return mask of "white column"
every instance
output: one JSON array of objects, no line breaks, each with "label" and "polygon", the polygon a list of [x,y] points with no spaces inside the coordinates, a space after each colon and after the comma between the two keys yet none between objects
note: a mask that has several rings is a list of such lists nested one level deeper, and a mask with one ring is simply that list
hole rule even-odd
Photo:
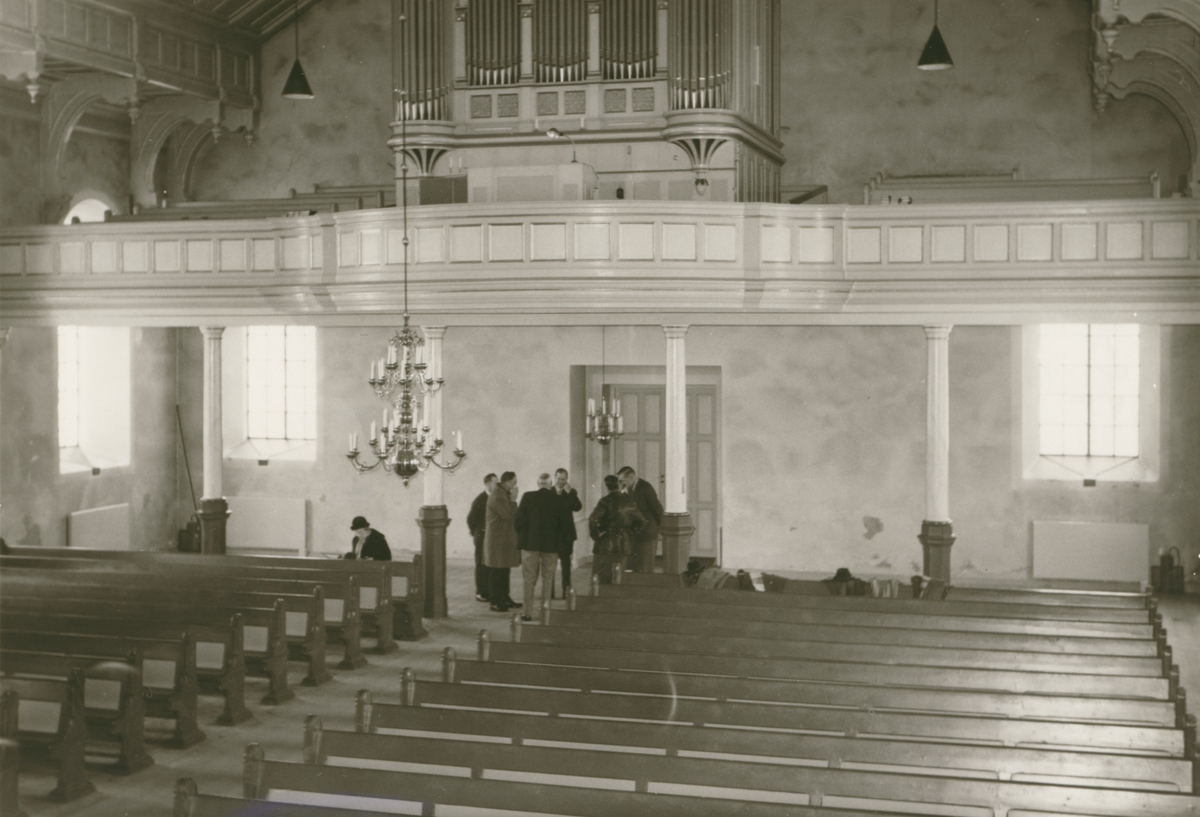
[{"label": "white column", "polygon": [[[422,330],[426,345],[427,376],[435,379],[442,378],[442,340],[446,330],[446,326],[423,326]],[[444,472],[438,467],[431,465],[423,474],[424,498],[423,505],[428,506],[444,506]],[[442,412],[442,393],[440,389],[430,396],[430,415],[424,420],[430,427],[430,433],[447,439],[443,450],[454,449],[452,432],[443,429]]]},{"label": "white column", "polygon": [[202,499],[218,499],[223,496],[222,475],[223,460],[221,343],[224,327],[200,327],[204,338],[203,408],[203,482]]},{"label": "white column", "polygon": [[924,326],[927,342],[927,435],[926,478],[926,522],[949,522],[951,518],[949,510],[949,453],[948,340],[952,325]]},{"label": "white column", "polygon": [[663,330],[667,340],[666,358],[665,483],[663,502],[665,513],[687,514],[687,441],[686,437],[687,417],[685,336],[688,329],[688,325],[664,325]]}]

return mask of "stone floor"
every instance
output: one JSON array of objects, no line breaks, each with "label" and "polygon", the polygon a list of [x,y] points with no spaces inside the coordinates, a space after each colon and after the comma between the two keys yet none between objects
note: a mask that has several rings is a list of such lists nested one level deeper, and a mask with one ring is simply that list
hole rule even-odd
[{"label": "stone floor", "polygon": [[[200,792],[240,797],[243,749],[250,742],[262,744],[267,758],[300,761],[305,716],[317,714],[327,728],[353,729],[355,691],[366,688],[380,701],[397,701],[402,668],[413,667],[418,678],[439,678],[442,648],[452,646],[460,655],[473,656],[479,630],[488,629],[493,640],[508,639],[508,615],[489,612],[486,604],[475,602],[471,564],[465,560],[450,560],[448,567],[449,618],[425,621],[430,637],[419,642],[399,642],[400,651],[388,656],[369,656],[369,666],[353,671],[336,671],[333,681],[318,688],[300,687],[301,665],[293,664],[294,700],[272,708],[254,703],[265,691],[265,680],[249,679],[246,698],[255,718],[232,728],[210,725],[220,711],[217,698],[201,697],[199,717],[208,739],[183,751],[151,744],[149,748],[156,765],[123,778],[97,769],[91,773],[97,792],[67,804],[53,804],[45,798],[55,783],[50,769],[31,768],[21,772],[20,785],[21,805],[30,817],[169,817],[172,811],[174,781],[184,776],[196,779]],[[1192,711],[1200,710],[1200,595],[1162,598],[1160,605],[1185,688],[1193,689]],[[520,592],[520,578],[514,576],[513,592]],[[337,661],[334,647],[330,663]]]}]

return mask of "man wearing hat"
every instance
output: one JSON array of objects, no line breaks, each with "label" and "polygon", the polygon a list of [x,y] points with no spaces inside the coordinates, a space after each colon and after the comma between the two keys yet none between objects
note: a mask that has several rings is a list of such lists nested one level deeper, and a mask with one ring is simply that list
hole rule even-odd
[{"label": "man wearing hat", "polygon": [[351,559],[370,559],[388,561],[392,559],[389,546],[383,534],[371,528],[369,522],[362,516],[356,516],[352,522],[351,529],[354,534],[351,551],[342,558]]}]

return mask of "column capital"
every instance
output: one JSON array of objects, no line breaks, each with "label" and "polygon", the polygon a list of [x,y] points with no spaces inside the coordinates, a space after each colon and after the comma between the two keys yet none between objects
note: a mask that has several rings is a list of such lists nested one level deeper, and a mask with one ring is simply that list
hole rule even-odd
[{"label": "column capital", "polygon": [[953,325],[948,324],[946,325],[927,325],[923,327],[928,340],[947,339],[951,332]]},{"label": "column capital", "polygon": [[206,326],[204,327],[199,327],[203,335],[207,339],[221,339],[222,335],[225,330],[225,327],[212,327]]},{"label": "column capital", "polygon": [[448,327],[444,325],[439,326],[422,326],[421,329],[426,339],[439,340],[443,338]]},{"label": "column capital", "polygon": [[684,337],[689,329],[689,325],[663,325],[662,328],[667,339],[679,339]]}]

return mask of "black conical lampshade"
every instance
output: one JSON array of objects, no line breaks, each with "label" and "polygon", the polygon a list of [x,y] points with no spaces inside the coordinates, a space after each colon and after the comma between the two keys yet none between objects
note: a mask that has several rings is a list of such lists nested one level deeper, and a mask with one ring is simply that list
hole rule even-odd
[{"label": "black conical lampshade", "polygon": [[952,69],[954,65],[945,43],[936,23],[919,59],[918,68],[924,70],[939,70]]},{"label": "black conical lampshade", "polygon": [[313,92],[308,82],[304,71],[298,58],[294,63],[286,82],[282,95],[285,99],[310,100],[314,98]]}]

